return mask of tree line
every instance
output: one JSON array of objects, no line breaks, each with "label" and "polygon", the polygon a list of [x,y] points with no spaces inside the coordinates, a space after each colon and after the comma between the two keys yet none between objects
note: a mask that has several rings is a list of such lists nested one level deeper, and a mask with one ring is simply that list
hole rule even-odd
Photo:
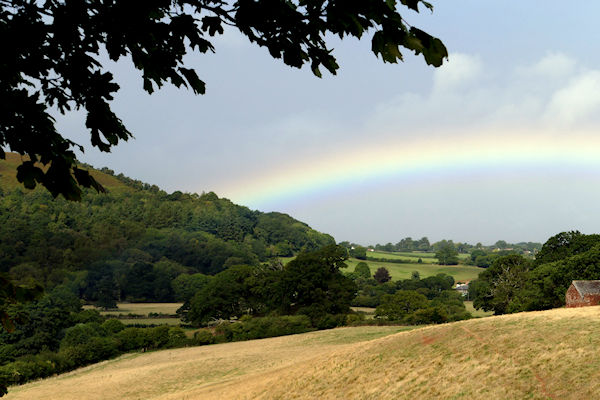
[{"label": "tree line", "polygon": [[303,250],[313,250],[334,242],[333,237],[318,232],[285,214],[253,211],[221,198],[212,192],[199,195],[179,192],[168,194],[155,187],[121,176],[116,176],[124,185],[102,195],[90,190],[83,190],[81,203],[55,199],[45,190],[24,191],[19,188],[0,187],[0,272],[17,284],[29,286],[40,285],[48,290],[67,283],[77,295],[86,301],[105,306],[113,305],[117,301],[169,302],[178,300],[181,296],[177,285],[187,278],[176,278],[195,274],[214,275],[234,265],[257,265],[272,258],[291,256]]},{"label": "tree line", "polygon": [[469,292],[475,307],[499,314],[548,309],[565,306],[565,292],[573,280],[592,280],[600,278],[600,234],[586,235],[576,231],[558,233],[546,241],[533,260],[518,254],[503,255],[495,258],[487,269],[480,274],[478,279],[470,283]]},{"label": "tree line", "polygon": [[484,245],[479,242],[474,245],[469,243],[457,242],[450,240],[441,240],[432,244],[426,236],[417,240],[407,237],[394,244],[390,242],[383,244],[379,244],[364,246],[346,241],[339,243],[349,249],[357,248],[372,249],[377,251],[390,252],[437,252],[440,248],[446,246],[449,242],[458,253],[469,253],[476,249],[486,251],[512,251],[518,253],[532,253],[538,251],[543,244],[535,242],[527,242],[509,243],[503,240],[499,240],[491,245]]}]

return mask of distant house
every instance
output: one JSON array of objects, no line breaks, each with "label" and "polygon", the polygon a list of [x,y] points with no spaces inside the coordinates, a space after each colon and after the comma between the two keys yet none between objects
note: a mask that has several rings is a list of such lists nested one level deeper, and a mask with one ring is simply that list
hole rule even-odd
[{"label": "distant house", "polygon": [[600,303],[600,280],[577,280],[572,282],[566,293],[566,307],[570,308],[575,307],[581,307],[599,305]]},{"label": "distant house", "polygon": [[469,283],[460,284],[460,283],[453,288],[456,290],[464,297],[468,296]]}]

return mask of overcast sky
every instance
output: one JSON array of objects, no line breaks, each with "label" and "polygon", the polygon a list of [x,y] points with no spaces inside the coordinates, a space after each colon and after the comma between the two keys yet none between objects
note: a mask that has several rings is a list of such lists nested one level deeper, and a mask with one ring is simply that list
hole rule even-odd
[{"label": "overcast sky", "polygon": [[330,40],[341,67],[337,76],[314,77],[308,69],[292,69],[232,31],[215,40],[216,54],[189,56],[187,61],[207,84],[207,94],[200,96],[167,86],[150,96],[143,92],[140,75],[127,61],[109,65],[122,88],[112,106],[136,137],[105,155],[91,148],[81,113],[59,118],[59,129],[88,149],[81,159],[97,167],[104,166],[170,191],[178,190],[192,192],[214,191],[220,196],[257,210],[285,212],[336,238],[366,244],[396,242],[405,237],[491,243],[501,239],[508,241],[542,241],[561,231],[576,229],[585,233],[600,232],[600,132],[600,76],[599,27],[600,3],[587,1],[506,1],[456,0],[451,2],[433,1],[434,13],[403,12],[406,20],[443,40],[451,55],[446,65],[438,70],[427,66],[422,59],[405,52],[406,63],[385,65],[370,52],[370,40]]}]

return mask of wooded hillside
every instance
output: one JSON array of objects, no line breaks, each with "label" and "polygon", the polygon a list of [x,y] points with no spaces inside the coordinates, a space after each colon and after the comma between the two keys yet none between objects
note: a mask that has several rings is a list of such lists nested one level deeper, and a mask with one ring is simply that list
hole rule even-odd
[{"label": "wooded hillside", "polygon": [[17,155],[7,154],[7,160],[0,160],[0,271],[11,275],[20,284],[38,282],[48,289],[61,285],[67,285],[85,299],[93,302],[100,301],[103,296],[120,300],[141,301],[167,301],[180,300],[171,283],[178,275],[215,274],[235,264],[255,265],[272,257],[292,255],[301,250],[311,250],[334,242],[333,237],[318,232],[285,214],[254,211],[219,197],[214,193],[192,194],[177,191],[169,194],[152,185],[129,178],[105,168],[91,173],[109,191],[105,194],[86,189],[80,202],[67,201],[59,197],[55,200],[45,189],[25,190],[16,181],[16,168],[21,161]]}]

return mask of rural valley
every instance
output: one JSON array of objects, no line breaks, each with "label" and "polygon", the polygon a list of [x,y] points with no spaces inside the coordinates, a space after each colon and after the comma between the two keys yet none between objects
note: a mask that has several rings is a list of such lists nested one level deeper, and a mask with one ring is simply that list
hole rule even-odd
[{"label": "rural valley", "polygon": [[[498,388],[511,387],[510,398],[528,394],[533,398],[586,396],[597,388],[585,384],[581,391],[568,392],[565,381],[555,382],[553,375],[566,373],[567,361],[548,367],[544,362],[568,351],[572,363],[585,362],[593,369],[585,349],[595,346],[593,337],[580,348],[583,337],[576,332],[583,323],[600,323],[598,308],[563,310],[566,289],[572,280],[595,278],[600,272],[599,236],[564,231],[544,243],[525,242],[512,244],[501,240],[489,245],[405,238],[395,244],[334,243],[333,238],[283,214],[262,214],[234,204],[213,194],[164,193],[160,189],[105,170],[91,172],[109,191],[101,195],[87,189],[78,203],[51,198],[43,188],[25,192],[15,179],[18,158],[10,154],[0,165],[2,221],[0,232],[2,269],[18,289],[31,292],[31,299],[5,302],[0,373],[10,398],[96,398],[146,398],[396,398],[402,396],[457,398],[485,395],[499,396]],[[110,393],[94,385],[115,385]],[[584,379],[585,369],[568,379]],[[556,308],[546,312],[521,313]]]},{"label": "rural valley", "polygon": [[543,2],[400,0],[76,0],[0,0],[0,398],[10,400],[517,400],[600,399],[600,103],[599,2],[547,0]]}]

